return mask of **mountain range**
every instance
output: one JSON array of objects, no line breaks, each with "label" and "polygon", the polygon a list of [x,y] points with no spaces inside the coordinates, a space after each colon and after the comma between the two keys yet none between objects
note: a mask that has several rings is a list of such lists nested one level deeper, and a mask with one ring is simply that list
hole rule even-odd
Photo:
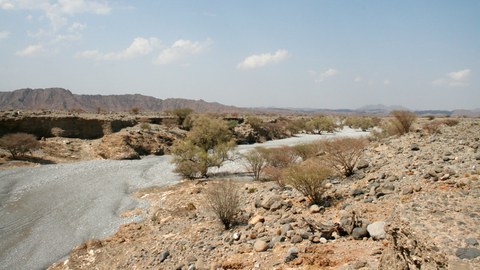
[{"label": "mountain range", "polygon": [[[357,109],[319,109],[297,108],[244,108],[225,105],[215,102],[207,102],[203,100],[196,100],[177,98],[159,99],[154,97],[137,94],[115,95],[80,95],[74,94],[70,91],[62,88],[56,88],[34,89],[26,88],[7,92],[0,92],[0,110],[37,110],[41,109],[56,110],[80,110],[94,112],[99,110],[119,112],[124,111],[129,111],[134,108],[138,108],[141,111],[158,112],[180,108],[190,108],[197,112],[224,113],[252,113],[256,112],[265,113],[296,114],[317,114],[321,113],[332,114],[355,114],[378,115],[385,115],[394,110],[409,110],[401,106],[386,106],[381,104],[364,106]],[[434,115],[465,116],[476,117],[480,116],[480,109],[474,110],[424,110],[414,111],[419,115]]]},{"label": "mountain range", "polygon": [[98,110],[119,112],[122,111],[128,111],[133,108],[137,108],[141,111],[149,111],[153,112],[169,110],[179,108],[190,108],[197,112],[228,113],[244,111],[245,109],[213,102],[207,102],[203,100],[193,100],[176,98],[160,99],[153,97],[139,94],[115,95],[77,95],[68,90],[60,88],[32,89],[28,88],[7,92],[0,92],[0,110],[7,110],[11,109],[20,110],[36,110],[40,109],[59,110],[80,110],[94,112]]}]

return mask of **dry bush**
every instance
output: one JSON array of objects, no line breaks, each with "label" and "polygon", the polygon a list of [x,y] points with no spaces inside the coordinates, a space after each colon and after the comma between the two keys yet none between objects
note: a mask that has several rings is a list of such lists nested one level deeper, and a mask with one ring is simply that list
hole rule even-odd
[{"label": "dry bush", "polygon": [[391,114],[393,118],[390,122],[392,129],[390,134],[393,135],[395,134],[402,135],[410,132],[410,130],[417,117],[415,113],[408,111],[392,111]]},{"label": "dry bush", "polygon": [[149,123],[145,122],[144,122],[140,124],[140,128],[143,130],[149,130],[151,129],[151,125]]},{"label": "dry bush", "polygon": [[459,124],[459,120],[455,119],[443,119],[445,120],[440,121],[444,124],[450,127],[455,126]]},{"label": "dry bush", "polygon": [[132,107],[130,110],[130,112],[134,114],[138,114],[140,112],[140,108],[138,107]]},{"label": "dry bush", "polygon": [[297,156],[301,158],[304,161],[310,158],[317,156],[321,150],[321,143],[317,142],[312,142],[314,143],[308,143],[300,144],[292,146],[292,148]]},{"label": "dry bush", "polygon": [[430,134],[441,134],[441,130],[442,122],[438,121],[430,121],[432,122],[428,122],[423,125],[423,129],[426,131]]},{"label": "dry bush", "polygon": [[58,137],[62,137],[65,131],[61,128],[57,127],[53,127],[51,130],[51,132],[50,132],[53,136]]},{"label": "dry bush", "polygon": [[205,199],[209,208],[213,211],[224,225],[225,229],[229,229],[234,223],[236,214],[240,207],[240,199],[239,188],[230,180],[226,181],[220,181],[215,183],[211,183],[207,189],[205,195]]},{"label": "dry bush", "polygon": [[279,168],[285,168],[294,163],[297,161],[298,157],[292,147],[284,146],[283,147],[267,148],[260,148],[261,153],[265,158],[266,159],[269,166],[271,166]]},{"label": "dry bush", "polygon": [[264,174],[266,179],[276,182],[281,189],[284,189],[286,184],[283,178],[283,176],[284,168],[280,168],[271,166],[266,166],[264,170]]},{"label": "dry bush", "polygon": [[26,155],[27,151],[29,153],[34,150],[38,149],[41,146],[34,135],[25,133],[14,133],[12,134],[8,134],[3,136],[0,140],[0,147],[5,149],[11,153],[13,159],[17,159]]},{"label": "dry bush", "polygon": [[260,180],[263,171],[268,164],[266,157],[262,154],[264,152],[259,148],[255,148],[242,155],[245,161],[244,165],[247,171],[253,174],[254,178],[256,181]]},{"label": "dry bush", "polygon": [[291,185],[296,189],[306,196],[314,203],[320,205],[322,204],[322,200],[323,194],[326,190],[324,181],[330,176],[332,175],[332,170],[318,161],[319,160],[309,160],[300,164],[293,165],[284,171],[284,175],[285,181]]},{"label": "dry bush", "polygon": [[340,173],[346,176],[350,176],[354,173],[354,169],[357,162],[360,158],[362,154],[364,148],[367,144],[366,140],[362,138],[337,138],[339,139],[328,140],[324,141],[322,145],[323,151],[327,154],[324,158],[326,162],[336,169]]}]

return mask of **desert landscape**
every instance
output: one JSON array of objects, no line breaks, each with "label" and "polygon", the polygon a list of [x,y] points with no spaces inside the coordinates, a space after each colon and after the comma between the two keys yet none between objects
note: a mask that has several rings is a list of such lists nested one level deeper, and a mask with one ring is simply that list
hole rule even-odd
[{"label": "desert landscape", "polygon": [[285,1],[47,0],[0,0],[0,270],[148,269],[203,270],[288,270],[292,269],[387,270],[427,269],[480,270],[480,1],[423,1],[347,0]]},{"label": "desert landscape", "polygon": [[[282,114],[259,112],[198,113],[191,109],[173,108],[161,114],[126,109],[124,113],[48,110],[3,110],[0,125],[3,132],[0,171],[2,194],[1,224],[3,269],[21,268],[40,269],[369,269],[477,269],[480,265],[479,232],[480,122],[478,118],[443,115],[419,115],[406,111],[393,111],[388,114],[374,115],[354,113],[325,115],[297,113]],[[38,145],[12,156],[9,136],[20,133],[31,134]],[[184,148],[185,144],[200,145],[209,140],[204,162],[201,148]],[[232,142],[226,152],[221,150]]]}]

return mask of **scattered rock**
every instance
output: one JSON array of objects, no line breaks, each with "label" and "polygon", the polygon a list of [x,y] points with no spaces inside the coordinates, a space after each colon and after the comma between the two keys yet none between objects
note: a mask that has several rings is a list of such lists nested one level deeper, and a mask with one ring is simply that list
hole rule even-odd
[{"label": "scattered rock", "polygon": [[260,222],[262,223],[266,220],[265,219],[264,217],[260,215],[257,215],[250,219],[250,221],[248,223],[252,225],[254,225]]},{"label": "scattered rock", "polygon": [[257,252],[263,252],[267,250],[268,249],[268,245],[265,241],[261,240],[257,240],[254,244],[254,250]]},{"label": "scattered rock", "polygon": [[164,262],[169,256],[170,254],[168,250],[166,250],[161,253],[159,258],[160,262]]},{"label": "scattered rock", "polygon": [[479,257],[480,257],[480,250],[476,248],[458,248],[455,254],[456,254],[456,256],[462,259],[473,259]]},{"label": "scattered rock", "polygon": [[318,205],[314,204],[315,205],[310,206],[310,212],[313,213],[318,213],[322,210],[321,209]]},{"label": "scattered rock", "polygon": [[385,228],[384,230],[385,224],[385,222],[381,221],[377,221],[367,226],[367,230],[370,235],[373,238],[371,239],[378,240],[385,239],[386,235]]},{"label": "scattered rock", "polygon": [[368,168],[369,166],[369,162],[365,161],[367,160],[362,159],[358,161],[357,165],[357,169],[361,170],[362,169]]},{"label": "scattered rock", "polygon": [[415,143],[413,143],[412,145],[411,143],[410,149],[413,151],[419,151],[420,150],[419,146]]},{"label": "scattered rock", "polygon": [[261,204],[262,207],[268,210],[270,210],[271,207],[274,203],[279,202],[281,203],[282,199],[283,198],[279,195],[272,194],[264,199]]},{"label": "scattered rock", "polygon": [[298,256],[299,251],[297,247],[292,247],[290,248],[289,248],[285,257],[284,261],[287,263],[297,258]]},{"label": "scattered rock", "polygon": [[304,240],[303,239],[300,235],[296,234],[291,238],[291,243],[300,243]]},{"label": "scattered rock", "polygon": [[359,240],[364,239],[362,238],[367,237],[369,236],[369,232],[368,232],[367,228],[363,227],[357,227],[353,229],[352,236],[354,239]]}]

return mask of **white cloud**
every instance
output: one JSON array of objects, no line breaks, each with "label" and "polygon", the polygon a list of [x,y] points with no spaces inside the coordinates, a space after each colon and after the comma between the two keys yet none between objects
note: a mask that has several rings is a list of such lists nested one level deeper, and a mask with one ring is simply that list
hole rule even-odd
[{"label": "white cloud", "polygon": [[102,0],[0,0],[0,8],[8,10],[16,9],[21,10],[38,10],[42,12],[45,17],[49,20],[53,32],[59,31],[62,28],[68,23],[68,17],[84,13],[91,13],[101,15],[108,14],[111,10],[111,9],[107,2]]},{"label": "white cloud", "polygon": [[87,26],[86,24],[78,23],[80,22],[76,22],[74,23],[68,28],[68,32],[74,33],[73,32],[83,31]]},{"label": "white cloud", "polygon": [[238,70],[239,69],[252,69],[262,67],[266,65],[279,63],[287,58],[289,54],[287,50],[282,49],[278,50],[274,53],[267,53],[256,55],[252,55],[247,57],[241,62],[237,65]]},{"label": "white cloud", "polygon": [[335,76],[339,73],[338,70],[337,70],[333,68],[330,68],[323,72],[319,72],[312,70],[309,71],[309,73],[313,76],[316,83],[320,83],[324,81],[326,79]]},{"label": "white cloud", "polygon": [[466,69],[458,71],[448,73],[447,75],[453,80],[456,81],[461,81],[466,80],[469,76],[471,72],[471,70],[469,69]]},{"label": "white cloud", "polygon": [[358,82],[356,83],[361,82],[363,81],[363,78],[360,76],[356,76],[354,79],[354,82]]},{"label": "white cloud", "polygon": [[87,58],[99,60],[124,60],[136,58],[141,56],[146,55],[153,51],[155,48],[160,46],[160,40],[156,38],[148,38],[137,37],[133,41],[129,47],[123,50],[118,52],[114,52],[102,53],[97,50],[89,50],[81,52],[76,54],[77,57],[83,58]]},{"label": "white cloud", "polygon": [[43,50],[43,46],[40,44],[36,44],[38,45],[31,45],[22,50],[16,52],[16,55],[21,56],[32,56],[39,53]]},{"label": "white cloud", "polygon": [[0,31],[0,39],[5,39],[9,37],[10,33],[7,31]]},{"label": "white cloud", "polygon": [[189,55],[193,55],[198,54],[209,48],[214,42],[210,39],[205,40],[207,41],[201,42],[181,39],[174,42],[170,47],[163,49],[155,61],[156,64],[162,64],[160,65],[168,64],[183,58]]},{"label": "white cloud", "polygon": [[388,79],[386,79],[383,81],[384,85],[390,85],[391,83],[392,82]]},{"label": "white cloud", "polygon": [[432,81],[432,85],[442,87],[440,86],[455,87],[464,87],[469,85],[468,80],[469,77],[471,73],[471,69],[462,69],[464,70],[455,71],[447,73],[445,76]]}]

